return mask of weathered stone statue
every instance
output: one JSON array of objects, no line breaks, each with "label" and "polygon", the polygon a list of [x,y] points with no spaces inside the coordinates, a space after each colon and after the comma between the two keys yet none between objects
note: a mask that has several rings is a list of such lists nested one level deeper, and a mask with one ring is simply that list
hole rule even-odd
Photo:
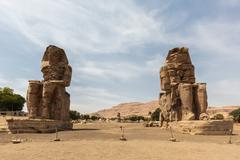
[{"label": "weathered stone statue", "polygon": [[70,95],[67,93],[65,88],[69,86],[71,81],[72,70],[68,63],[68,60],[65,53],[63,49],[51,45],[47,47],[41,62],[41,70],[43,74],[43,81],[34,80],[30,80],[28,89],[27,94],[27,106],[29,114],[29,119],[11,119],[7,120],[8,128],[11,133],[51,133],[56,131],[56,129],[61,130],[67,130],[72,129],[73,125],[70,120],[69,116],[70,102]]},{"label": "weathered stone statue", "polygon": [[164,121],[171,122],[169,121],[191,120],[195,120],[203,118],[207,118],[206,110],[208,105],[207,100],[206,83],[195,83],[195,78],[194,67],[191,61],[190,54],[189,56],[188,48],[182,47],[184,48],[175,48],[169,51],[166,59],[165,64],[160,70],[161,91],[164,91],[160,93],[159,102],[160,107],[161,111],[160,116],[161,125]]},{"label": "weathered stone statue", "polygon": [[41,72],[42,70],[44,81],[36,81],[30,80],[27,95],[27,106],[29,113],[30,118],[61,120],[65,121],[69,120],[70,96],[66,91],[65,87],[69,87],[71,80],[72,70],[71,66],[69,66],[67,57],[63,49],[57,47],[50,44],[47,48],[42,59],[41,64]]}]

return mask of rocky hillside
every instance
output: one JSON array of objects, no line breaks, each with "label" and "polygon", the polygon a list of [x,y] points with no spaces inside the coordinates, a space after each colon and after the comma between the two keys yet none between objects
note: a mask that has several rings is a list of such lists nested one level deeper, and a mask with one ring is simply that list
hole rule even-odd
[{"label": "rocky hillside", "polygon": [[[113,108],[101,110],[91,114],[92,115],[98,115],[107,118],[116,117],[118,112],[123,116],[135,115],[148,116],[148,113],[154,111],[157,107],[158,109],[158,101],[157,100],[153,101],[144,103],[135,102],[131,103],[123,103],[116,106],[111,107]],[[225,106],[223,107],[210,107],[208,108],[208,112],[210,115],[214,114],[219,113],[223,114],[225,116],[232,111],[236,109],[240,108],[240,106]]]},{"label": "rocky hillside", "polygon": [[224,106],[222,107],[208,107],[208,108],[207,112],[211,115],[218,113],[220,113],[224,115],[224,117],[227,117],[228,114],[234,110],[239,109],[240,107],[240,106]]},{"label": "rocky hillside", "polygon": [[116,117],[118,112],[121,113],[121,116],[138,115],[147,116],[149,112],[151,112],[158,108],[158,101],[150,101],[152,102],[142,103],[137,102],[129,103],[123,103],[116,106],[111,107],[113,108],[101,110],[97,112],[90,114],[93,115],[99,115],[106,118]]}]

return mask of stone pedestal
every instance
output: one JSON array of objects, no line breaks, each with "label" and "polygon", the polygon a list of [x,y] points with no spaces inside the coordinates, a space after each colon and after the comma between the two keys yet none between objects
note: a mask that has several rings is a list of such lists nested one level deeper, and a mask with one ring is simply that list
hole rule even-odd
[{"label": "stone pedestal", "polygon": [[232,134],[233,128],[233,121],[229,120],[210,120],[206,121],[202,120],[195,120],[191,121],[187,120],[189,121],[183,121],[173,122],[169,123],[169,125],[174,131],[186,134],[197,135],[228,135]]},{"label": "stone pedestal", "polygon": [[73,126],[71,122],[69,121],[48,120],[40,119],[27,119],[23,120],[17,119],[8,119],[7,121],[8,129],[11,133],[15,134],[16,133],[52,133],[56,132],[56,128],[59,130],[57,131],[67,130],[71,130]]}]

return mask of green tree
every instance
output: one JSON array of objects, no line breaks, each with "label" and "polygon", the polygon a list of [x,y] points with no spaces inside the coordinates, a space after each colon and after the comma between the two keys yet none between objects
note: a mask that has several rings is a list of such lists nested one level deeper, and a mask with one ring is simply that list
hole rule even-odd
[{"label": "green tree", "polygon": [[1,90],[2,93],[11,95],[14,94],[14,90],[8,87],[5,87],[2,89]]},{"label": "green tree", "polygon": [[151,120],[154,121],[159,121],[159,116],[161,111],[160,108],[157,108],[151,115]]},{"label": "green tree", "polygon": [[231,114],[229,115],[233,116],[234,121],[240,123],[240,108],[235,110],[229,113]]},{"label": "green tree", "polygon": [[99,117],[94,115],[89,118],[94,121],[96,120],[99,120],[101,118]]},{"label": "green tree", "polygon": [[136,121],[144,120],[144,118],[145,117],[136,115],[132,115],[124,118],[125,120]]},{"label": "green tree", "polygon": [[79,112],[74,110],[70,110],[69,113],[70,118],[71,120],[75,120],[80,119],[81,116]]},{"label": "green tree", "polygon": [[91,117],[87,114],[82,114],[80,119],[85,120],[89,120],[90,118]]},{"label": "green tree", "polygon": [[11,88],[6,87],[2,89],[0,89],[0,110],[3,111],[21,111],[23,108],[25,102],[25,98],[18,94],[15,94]]}]

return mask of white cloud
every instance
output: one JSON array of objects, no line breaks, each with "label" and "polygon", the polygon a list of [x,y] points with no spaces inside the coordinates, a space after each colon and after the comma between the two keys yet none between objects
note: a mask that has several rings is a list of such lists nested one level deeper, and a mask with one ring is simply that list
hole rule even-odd
[{"label": "white cloud", "polygon": [[28,80],[27,79],[23,79],[19,78],[13,79],[6,78],[6,76],[2,75],[0,75],[0,87],[9,87],[15,90],[14,91],[14,92],[23,96],[26,97],[26,93],[28,84]]},{"label": "white cloud", "polygon": [[[158,33],[162,27],[160,23],[156,22],[152,16],[141,9],[135,4],[133,0],[122,0],[124,1],[108,0],[81,1],[65,0],[56,1],[40,0],[35,0],[31,1],[25,0],[20,1],[16,0],[9,1],[7,0],[2,0],[0,3],[0,13],[6,17],[10,26],[13,27],[25,36],[31,41],[41,46],[45,46],[49,43],[53,42],[62,46],[65,48],[69,48],[76,53],[82,52],[105,53],[126,52],[130,47],[152,41],[152,37],[156,36],[158,40],[162,35]],[[6,20],[0,19],[0,21],[6,22]]]},{"label": "white cloud", "polygon": [[[237,21],[231,21],[227,19],[214,19],[208,18],[208,19],[192,24],[189,28],[187,35],[182,39],[179,38],[178,43],[182,43],[192,47],[198,52],[199,56],[206,61],[201,61],[197,59],[195,66],[202,65],[205,70],[200,71],[202,75],[206,79],[199,78],[208,83],[209,105],[213,106],[234,105],[239,105],[240,103],[239,98],[240,94],[239,93],[240,85],[239,76],[234,73],[238,73],[237,64],[235,64],[240,57],[238,52],[240,49],[240,45],[239,47],[240,40],[238,35],[240,35],[240,23]],[[190,50],[191,53],[191,47]]]},{"label": "white cloud", "polygon": [[10,82],[10,86],[14,86],[13,87],[16,93],[23,95],[25,98],[26,96],[28,85],[28,80],[26,79],[21,78],[17,78]]},{"label": "white cloud", "polygon": [[240,81],[236,79],[237,80],[220,80],[216,82],[210,84],[208,89],[209,99],[210,105],[215,106],[232,105],[239,105],[240,103],[239,96],[240,85]]},{"label": "white cloud", "polygon": [[[103,98],[107,98],[118,99],[121,97],[117,95],[109,92],[108,90],[103,88],[98,88],[88,87],[78,86],[80,87],[75,87],[71,90],[74,92],[78,92],[79,95],[84,96],[90,97],[93,98],[100,96]],[[96,96],[97,95],[99,96]]]},{"label": "white cloud", "polygon": [[[160,66],[162,65],[164,59],[162,50],[157,51],[159,54],[149,54],[147,48],[144,54],[145,59],[129,59],[125,62],[121,57],[117,60],[111,60],[111,56],[106,62],[98,60],[98,56],[115,54],[133,54],[138,55],[137,51],[148,44],[151,52],[151,44],[165,47],[183,45],[194,49],[204,57],[206,56],[212,58],[208,63],[197,61],[196,66],[200,64],[211,64],[207,73],[202,73],[208,76],[203,81],[209,82],[209,100],[210,104],[215,104],[218,102],[225,104],[238,103],[237,98],[239,94],[235,88],[227,88],[228,83],[232,83],[236,86],[240,86],[236,81],[226,81],[224,76],[218,79],[211,77],[212,73],[216,73],[216,69],[225,71],[233,71],[231,67],[224,65],[225,59],[233,60],[239,59],[240,41],[238,35],[240,35],[240,22],[226,19],[220,15],[216,17],[208,16],[195,21],[198,17],[194,17],[188,16],[192,13],[196,13],[189,7],[188,11],[176,11],[177,16],[169,16],[168,13],[161,11],[174,9],[168,2],[160,3],[159,8],[152,10],[144,10],[144,7],[140,7],[134,0],[93,0],[89,1],[61,0],[56,1],[42,0],[10,0],[0,0],[0,30],[7,30],[21,34],[31,42],[43,48],[50,43],[58,45],[66,49],[69,57],[76,62],[70,64],[73,65],[74,81],[83,81],[86,76],[91,80],[112,81],[127,81],[134,82],[143,78],[149,81],[153,76],[158,76]],[[89,82],[84,81],[85,86],[77,84],[71,87],[71,91],[73,106],[82,105],[81,110],[92,111],[102,106],[106,107],[124,101],[130,101],[134,99],[111,92],[111,85],[100,88],[89,87]],[[27,80],[23,79],[19,79],[20,75],[16,74],[16,77],[12,78],[0,76],[0,85],[10,86],[23,95],[25,95],[27,87]],[[226,4],[233,7],[239,5],[239,0],[232,0],[228,1],[222,0],[218,3],[223,6]],[[88,57],[91,52],[94,60]],[[138,91],[129,91],[129,94],[133,94]],[[155,84],[158,88],[159,81]],[[186,22],[186,27],[182,24]],[[180,32],[185,29],[186,31]]]},{"label": "white cloud", "polygon": [[87,62],[82,66],[78,67],[78,71],[80,75],[84,76],[88,76],[99,77],[103,79],[113,79],[128,80],[138,76],[139,74],[137,66],[131,63],[117,62],[116,63],[112,62],[98,62],[94,61],[90,62],[91,61]]},{"label": "white cloud", "polygon": [[230,7],[235,7],[240,6],[240,0],[226,0],[228,1],[224,0],[219,0],[219,4],[223,7],[229,6]]},{"label": "white cloud", "polygon": [[8,84],[8,80],[4,79],[5,78],[0,78],[0,83],[1,87],[2,87],[7,84]]},{"label": "white cloud", "polygon": [[126,97],[112,92],[107,89],[103,88],[90,87],[84,86],[79,86],[71,89],[71,95],[77,95],[72,98],[73,103],[71,103],[71,108],[74,109],[78,110],[85,113],[94,111],[108,107],[118,104],[122,102],[128,102],[130,98],[131,99],[133,100],[133,98]]},{"label": "white cloud", "polygon": [[[146,73],[144,74],[150,74],[154,75],[159,74],[160,68],[164,63],[165,59],[165,58],[162,53],[157,53],[159,54],[154,54],[156,55],[150,58],[152,59],[150,59],[146,61],[145,60],[145,65],[143,65],[143,68],[141,70],[142,70]],[[140,69],[139,71],[140,73]]]},{"label": "white cloud", "polygon": [[[161,21],[155,21],[152,14],[147,12],[141,8],[132,0],[125,0],[121,1],[113,0],[76,1],[70,0],[51,1],[45,0],[21,1],[15,0],[11,1],[5,0],[0,0],[0,22],[10,29],[20,33],[32,42],[43,48],[49,43],[53,43],[62,47],[69,51],[71,55],[74,59],[81,59],[82,54],[96,53],[97,54],[107,54],[126,53],[136,46],[161,40],[164,35],[161,30],[162,26]],[[144,60],[142,64],[128,61],[124,62],[124,60],[103,62],[97,60],[92,61],[87,59],[82,63],[76,62],[72,64],[75,76],[81,80],[88,76],[92,79],[108,80],[115,81],[115,80],[128,81],[138,78],[142,75],[152,73],[159,70],[158,60],[152,59]],[[98,107],[103,106],[107,107],[124,101],[131,101],[132,98],[117,95],[106,89],[92,88],[75,85],[71,91],[73,105],[81,104],[84,106]],[[14,88],[25,96],[27,85],[27,81],[24,80],[25,85],[16,86],[12,81],[7,84]],[[16,78],[13,82],[19,83]],[[78,96],[81,96],[80,101]],[[110,86],[103,86],[108,88]],[[92,86],[88,84],[87,86]]]},{"label": "white cloud", "polygon": [[173,37],[171,41],[172,44],[177,44],[194,47],[195,48],[199,51],[201,51],[203,55],[212,55],[212,56],[216,55],[221,56],[225,56],[225,59],[227,55],[238,56],[238,55],[237,51],[240,50],[240,46],[239,45],[240,41],[238,36],[240,33],[240,23],[237,21],[232,22],[225,19],[207,19],[196,23],[194,23],[188,26],[188,31],[184,34],[176,33]]},{"label": "white cloud", "polygon": [[120,60],[117,62],[111,62],[91,61],[86,61],[76,69],[77,74],[83,76],[89,77],[94,77],[104,79],[110,79],[114,80],[116,79],[125,81],[140,77],[141,75],[158,74],[159,70],[159,68],[163,62],[163,57],[158,54],[159,55],[155,56],[148,60],[143,60],[142,63],[126,62],[124,62]]}]

